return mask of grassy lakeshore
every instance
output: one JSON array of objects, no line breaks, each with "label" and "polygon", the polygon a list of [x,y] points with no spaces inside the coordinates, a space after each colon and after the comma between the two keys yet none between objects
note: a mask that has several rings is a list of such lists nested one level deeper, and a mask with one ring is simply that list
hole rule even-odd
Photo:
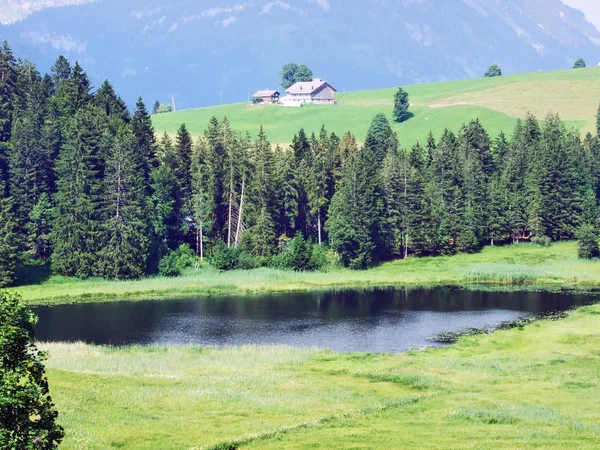
[{"label": "grassy lakeshore", "polygon": [[77,302],[150,299],[227,294],[255,294],[275,292],[322,290],[326,289],[394,286],[429,286],[440,285],[497,284],[512,285],[535,284],[546,288],[569,287],[600,287],[600,261],[578,260],[576,242],[561,242],[546,248],[538,247],[531,244],[520,244],[501,247],[487,247],[475,254],[463,254],[447,257],[412,258],[390,262],[366,271],[335,270],[327,272],[309,273],[298,273],[264,268],[246,271],[220,272],[207,267],[198,271],[190,270],[178,278],[152,277],[134,281],[108,281],[100,279],[79,280],[55,276],[40,284],[11,288],[23,296],[24,301],[29,304],[55,304]]},{"label": "grassy lakeshore", "polygon": [[212,448],[216,449],[341,448],[471,448],[475,449],[596,448],[600,445],[599,377],[600,373],[600,305],[582,307],[562,321],[539,321],[523,328],[461,338],[455,346],[398,354],[338,354],[327,351],[278,347],[207,348],[191,347],[134,347],[118,349],[77,344],[42,344],[52,355],[48,363],[50,386],[67,434],[63,449],[99,449],[118,448],[139,449]]}]

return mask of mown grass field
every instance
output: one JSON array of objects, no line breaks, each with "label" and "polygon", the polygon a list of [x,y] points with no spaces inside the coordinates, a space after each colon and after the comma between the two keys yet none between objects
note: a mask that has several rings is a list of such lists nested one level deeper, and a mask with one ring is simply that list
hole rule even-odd
[{"label": "mown grass field", "polygon": [[336,269],[325,272],[293,272],[266,268],[220,272],[206,266],[197,272],[190,268],[183,276],[174,278],[152,277],[134,281],[108,281],[101,279],[80,280],[57,276],[52,277],[43,283],[11,288],[21,294],[27,304],[56,304],[63,303],[120,300],[155,299],[173,297],[230,294],[249,295],[272,292],[303,291],[327,289],[396,286],[466,285],[504,284],[520,286],[534,284],[547,288],[566,287],[600,287],[600,262],[577,259],[577,247],[575,242],[560,242],[544,248],[525,243],[499,247],[487,247],[475,254],[459,254],[447,257],[412,258],[390,262],[366,271],[354,271],[343,269]]},{"label": "mown grass field", "polygon": [[455,346],[396,354],[338,354],[323,350],[279,347],[206,348],[192,347],[132,347],[119,349],[78,344],[42,344],[52,354],[48,364],[51,390],[67,434],[63,449],[181,449],[185,448],[244,449],[350,449],[459,449],[591,449],[600,447],[600,333],[600,305],[582,307],[564,320],[535,322],[526,327],[460,339]]},{"label": "mown grass field", "polygon": [[[430,130],[438,137],[446,127],[455,131],[463,124],[478,117],[493,138],[503,131],[510,135],[517,118],[524,117],[529,110],[542,120],[550,111],[559,113],[569,126],[585,132],[593,132],[595,128],[595,118],[600,98],[600,67],[586,69],[522,74],[488,78],[407,86],[410,95],[411,109],[415,116],[403,124],[391,124],[399,136],[401,144],[407,147],[418,141],[424,141]],[[187,110],[152,116],[153,123],[158,133],[166,132],[173,135],[181,124],[185,123],[192,134],[198,136],[202,134],[212,116],[219,118],[227,117],[235,129],[256,135],[260,126],[263,125],[271,143],[289,144],[300,128],[317,133],[323,124],[331,132],[341,135],[347,131],[352,131],[360,142],[364,140],[371,120],[376,113],[383,112],[392,120],[393,98],[395,88],[386,89],[338,93],[336,99],[340,104],[333,106],[320,106],[312,105],[301,108],[285,108],[271,105],[253,106],[244,103]]]}]

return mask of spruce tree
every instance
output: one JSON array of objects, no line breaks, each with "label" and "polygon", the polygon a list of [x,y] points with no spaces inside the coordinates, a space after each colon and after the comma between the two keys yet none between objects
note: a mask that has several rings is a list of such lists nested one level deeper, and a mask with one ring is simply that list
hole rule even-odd
[{"label": "spruce tree", "polygon": [[94,93],[93,104],[103,111],[109,117],[115,117],[127,123],[129,122],[131,118],[125,103],[116,93],[113,87],[109,81],[105,80],[97,91]]},{"label": "spruce tree", "polygon": [[311,217],[311,221],[315,224],[317,241],[320,246],[323,240],[323,225],[326,220],[326,209],[329,203],[327,198],[328,178],[327,143],[323,137],[320,142],[313,136],[311,140],[310,153],[310,166],[306,167],[306,188],[309,211]]},{"label": "spruce tree", "polygon": [[399,87],[394,97],[394,108],[393,115],[395,120],[400,123],[404,122],[410,118],[412,114],[408,111],[409,105],[409,98],[408,93]]},{"label": "spruce tree", "polygon": [[56,207],[52,233],[53,255],[53,267],[59,274],[86,277],[94,274],[99,246],[98,234],[100,230],[100,201],[104,163],[100,155],[101,129],[100,115],[98,110],[88,106],[78,111],[69,124],[65,143],[61,149],[57,164],[58,190],[55,197]]},{"label": "spruce tree", "polygon": [[72,73],[72,70],[69,62],[64,56],[60,55],[57,59],[53,65],[50,70],[51,74],[51,78],[55,89],[61,84],[70,78]]},{"label": "spruce tree", "polygon": [[392,136],[392,131],[389,123],[385,115],[380,113],[373,118],[365,140],[365,145],[374,155],[377,166],[380,167],[390,147],[390,143],[389,141]]},{"label": "spruce tree", "polygon": [[255,157],[254,166],[254,176],[252,180],[251,194],[248,207],[251,226],[248,231],[250,250],[256,256],[268,257],[274,252],[276,244],[275,224],[274,219],[277,215],[275,193],[275,163],[272,149],[261,126],[254,148]]},{"label": "spruce tree", "polygon": [[35,258],[39,258],[45,261],[50,258],[52,250],[51,237],[53,210],[54,206],[48,193],[42,193],[38,201],[29,213],[29,221],[27,224],[27,249]]},{"label": "spruce tree", "polygon": [[137,170],[137,158],[133,135],[128,131],[123,131],[116,138],[107,156],[106,163],[105,177],[103,181],[102,223],[101,236],[102,247],[99,253],[99,264],[104,277],[114,279],[128,279],[141,277],[145,272],[148,244],[148,224],[146,220],[145,197],[143,182],[141,175]]},{"label": "spruce tree", "polygon": [[19,243],[21,238],[18,232],[18,228],[14,210],[15,210],[13,199],[9,197],[0,199],[0,287],[10,286],[16,279],[16,270],[20,261],[19,252]]},{"label": "spruce tree", "polygon": [[150,116],[147,111],[144,102],[140,96],[136,104],[136,108],[131,123],[133,133],[135,141],[136,152],[138,156],[138,166],[141,173],[147,195],[151,195],[151,173],[158,165],[157,154],[156,156],[157,148],[156,139]]},{"label": "spruce tree", "polygon": [[39,200],[42,194],[52,192],[53,176],[53,149],[46,147],[41,124],[28,114],[18,118],[14,123],[9,157],[10,167],[10,190],[17,207],[17,219],[22,232],[25,228],[30,213]]},{"label": "spruce tree", "polygon": [[376,262],[386,258],[388,253],[382,234],[385,219],[384,215],[383,202],[375,160],[373,152],[366,146],[361,151],[351,156],[344,166],[344,174],[330,207],[326,228],[329,234],[331,246],[338,254],[343,264],[354,269],[364,269]]},{"label": "spruce tree", "polygon": [[298,213],[298,183],[294,155],[292,149],[284,150],[278,147],[275,152],[276,160],[276,193],[278,193],[278,209],[277,222],[278,236],[290,237],[294,234],[296,221]]}]

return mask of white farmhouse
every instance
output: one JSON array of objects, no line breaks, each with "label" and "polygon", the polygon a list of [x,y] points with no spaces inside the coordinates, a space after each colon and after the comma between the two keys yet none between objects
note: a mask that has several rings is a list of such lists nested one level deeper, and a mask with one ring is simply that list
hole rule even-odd
[{"label": "white farmhouse", "polygon": [[282,100],[283,106],[301,106],[306,103],[323,104],[329,104],[333,105],[335,102],[335,95],[336,89],[324,80],[314,77],[312,81],[304,82],[297,82],[286,90],[287,95]]}]

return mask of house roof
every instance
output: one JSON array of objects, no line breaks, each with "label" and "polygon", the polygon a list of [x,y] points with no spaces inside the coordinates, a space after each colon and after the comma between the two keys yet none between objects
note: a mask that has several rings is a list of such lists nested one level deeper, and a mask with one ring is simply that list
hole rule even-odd
[{"label": "house roof", "polygon": [[285,91],[289,94],[297,94],[312,93],[320,89],[322,86],[327,85],[335,91],[337,90],[330,85],[330,84],[323,80],[319,78],[313,78],[313,80],[308,82],[298,82],[293,85]]},{"label": "house roof", "polygon": [[278,91],[274,90],[260,90],[253,94],[253,97],[271,97],[276,94],[278,94]]}]

